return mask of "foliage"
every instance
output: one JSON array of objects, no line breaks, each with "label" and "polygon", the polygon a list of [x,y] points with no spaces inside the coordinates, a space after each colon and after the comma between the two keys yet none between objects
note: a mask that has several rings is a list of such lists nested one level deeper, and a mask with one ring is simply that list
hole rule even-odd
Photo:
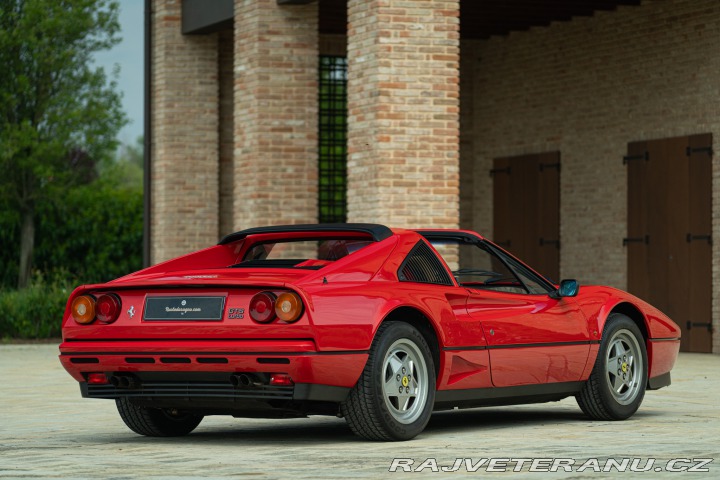
[{"label": "foliage", "polygon": [[119,148],[114,158],[109,161],[102,162],[99,166],[100,176],[114,179],[118,186],[130,188],[137,188],[143,185],[144,145],[143,137],[139,136],[133,144],[122,144]]},{"label": "foliage", "polygon": [[0,291],[0,334],[0,338],[32,339],[60,337],[61,322],[68,297],[72,290],[63,280],[36,277],[28,288],[21,290]]},{"label": "foliage", "polygon": [[[142,268],[143,203],[142,190],[142,151],[136,152],[134,157],[127,157],[129,147],[121,150],[116,159],[102,166],[99,178],[87,185],[78,186],[66,193],[61,201],[42,201],[36,207],[37,227],[33,262],[36,271],[49,272],[58,271],[66,273],[65,280],[73,284],[103,282]],[[15,287],[18,264],[19,234],[17,223],[18,212],[10,209],[0,209],[0,289]],[[143,145],[140,138],[136,145]]]},{"label": "foliage", "polygon": [[[38,227],[34,254],[35,276],[29,288],[17,291],[7,289],[14,285],[17,273],[18,230],[15,219],[18,213],[12,210],[0,210],[0,312],[0,338],[15,338],[26,339],[58,337],[61,319],[68,296],[74,287],[80,284],[104,282],[142,268],[143,203],[142,188],[142,159],[142,150],[129,158],[125,148],[116,159],[102,166],[100,176],[90,184],[79,186],[67,192],[62,202],[46,201],[39,203],[36,209]],[[141,138],[136,145],[142,145]]]},{"label": "foliage", "polygon": [[91,181],[94,176],[96,162],[109,154],[116,147],[116,134],[126,121],[115,81],[109,82],[104,70],[93,65],[92,54],[110,48],[118,42],[118,4],[111,0],[0,0],[0,65],[4,66],[0,80],[0,172],[0,205],[5,209],[17,212],[16,228],[20,228],[20,258],[19,285],[23,286],[27,280],[32,254],[36,208],[51,202],[62,202],[69,187]]},{"label": "foliage", "polygon": [[89,283],[104,282],[142,268],[143,201],[141,188],[117,187],[114,179],[102,178],[95,182],[69,191],[63,203],[47,203],[38,209],[39,233],[37,237],[34,261],[36,267],[43,271],[66,270],[74,283]]},{"label": "foliage", "polygon": [[19,242],[19,220],[20,216],[18,211],[13,209],[8,208],[0,202],[0,290],[4,287],[15,286],[17,282],[18,272]]}]

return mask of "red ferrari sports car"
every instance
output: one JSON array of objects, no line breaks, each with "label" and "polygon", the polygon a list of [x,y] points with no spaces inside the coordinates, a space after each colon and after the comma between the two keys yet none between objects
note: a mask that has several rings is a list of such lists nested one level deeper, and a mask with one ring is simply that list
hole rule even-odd
[{"label": "red ferrari sports car", "polygon": [[254,228],[231,234],[212,247],[147,268],[105,284],[81,286],[71,293],[63,320],[62,365],[80,384],[82,397],[114,399],[122,419],[132,431],[149,436],[176,436],[191,433],[206,415],[285,418],[312,415],[342,415],[354,433],[372,440],[408,440],[422,432],[433,410],[554,401],[574,395],[581,409],[591,418],[613,420],[629,418],[638,408],[646,391],[667,386],[679,348],[680,329],[667,316],[640,299],[611,287],[580,286],[572,279],[555,284],[476,232],[457,230],[400,230],[374,224],[320,224]]}]

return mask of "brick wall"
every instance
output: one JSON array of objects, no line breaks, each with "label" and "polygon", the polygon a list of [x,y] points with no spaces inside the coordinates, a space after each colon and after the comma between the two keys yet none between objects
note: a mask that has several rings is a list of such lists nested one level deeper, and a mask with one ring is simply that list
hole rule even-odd
[{"label": "brick wall", "polygon": [[373,221],[399,227],[410,226],[435,226],[454,227],[458,225],[458,120],[459,0],[438,0],[421,2],[348,0],[348,104],[349,115],[348,146],[348,221]]},{"label": "brick wall", "polygon": [[[645,0],[640,7],[620,7],[616,12],[599,12],[590,18],[581,18],[475,43],[476,66],[473,70],[474,118],[472,127],[477,139],[473,147],[475,159],[473,224],[476,229],[492,237],[492,180],[487,174],[495,157],[557,150],[561,151],[561,235],[562,241],[561,276],[626,288],[626,253],[621,241],[626,234],[626,198],[627,176],[621,160],[630,141],[712,132],[717,152],[720,141],[720,24],[720,3],[715,0]],[[716,332],[720,332],[720,241],[713,246],[713,317]],[[716,156],[713,165],[713,237],[720,240],[720,172]],[[714,335],[714,352],[720,352],[720,333]]]},{"label": "brick wall", "polygon": [[185,36],[181,35],[181,0],[158,0],[153,3],[152,106],[151,180],[151,262],[155,263],[211,245],[218,240],[218,124],[217,35]]},{"label": "brick wall", "polygon": [[317,221],[317,114],[318,4],[279,6],[275,0],[259,0],[255,1],[235,0],[235,51],[234,56],[235,93],[234,128],[235,133],[233,229],[273,224],[311,223]]}]

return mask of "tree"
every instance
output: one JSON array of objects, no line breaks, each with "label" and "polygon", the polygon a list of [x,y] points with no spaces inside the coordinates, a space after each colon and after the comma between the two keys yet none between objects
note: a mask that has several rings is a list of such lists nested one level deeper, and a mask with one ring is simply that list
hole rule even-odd
[{"label": "tree", "polygon": [[16,210],[20,237],[18,285],[22,289],[29,282],[34,241],[37,202],[50,199],[61,200],[71,186],[92,180],[95,162],[114,151],[118,131],[126,123],[115,81],[109,81],[103,69],[92,65],[92,54],[110,48],[119,41],[118,6],[114,0],[0,0],[0,64],[3,68],[0,80],[0,206]]}]

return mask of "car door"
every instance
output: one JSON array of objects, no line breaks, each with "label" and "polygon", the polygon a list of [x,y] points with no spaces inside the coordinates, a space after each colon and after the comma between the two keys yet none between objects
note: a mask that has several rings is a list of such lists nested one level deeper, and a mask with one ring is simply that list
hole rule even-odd
[{"label": "car door", "polygon": [[549,295],[555,287],[522,264],[488,242],[483,241],[473,244],[474,251],[461,260],[461,268],[454,272],[459,283],[469,291],[467,309],[469,314],[481,322],[488,345],[492,384],[497,387],[579,381],[587,362],[591,341],[589,324],[573,297],[554,298]]}]

